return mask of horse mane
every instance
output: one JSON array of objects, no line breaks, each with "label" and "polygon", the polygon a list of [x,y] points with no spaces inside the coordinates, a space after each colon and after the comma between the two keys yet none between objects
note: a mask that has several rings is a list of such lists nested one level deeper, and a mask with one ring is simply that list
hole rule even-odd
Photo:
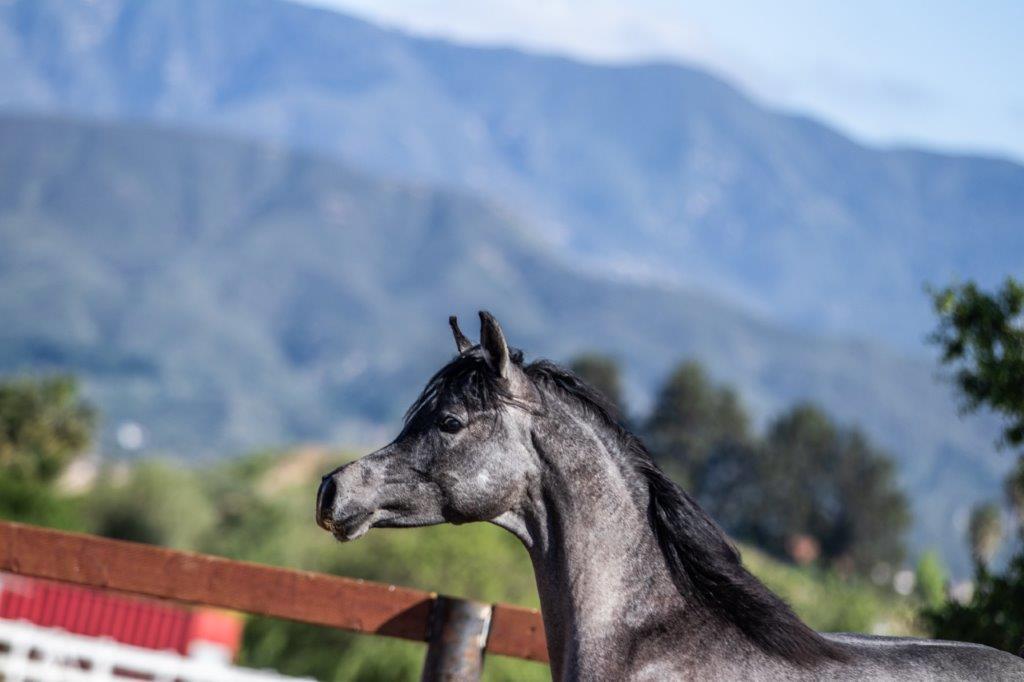
[{"label": "horse mane", "polygon": [[[404,426],[399,438],[410,432],[422,429],[430,424],[436,411],[441,404],[454,400],[462,401],[468,409],[479,411],[488,410],[503,402],[514,402],[514,398],[504,384],[500,382],[487,365],[479,346],[474,346],[465,352],[461,353],[432,376],[421,393],[404,414]],[[511,360],[521,368],[523,361],[522,351],[511,350]]]},{"label": "horse mane", "polygon": [[568,370],[546,360],[539,360],[523,368],[526,374],[536,382],[548,385],[571,397],[602,419],[625,443],[629,462],[647,484],[649,492],[649,520],[676,587],[683,596],[691,597],[722,619],[732,624],[764,651],[802,665],[809,665],[826,659],[841,660],[846,657],[844,652],[801,621],[784,601],[772,592],[742,565],[740,554],[721,529],[703,510],[693,498],[666,475],[654,461],[641,440],[625,428],[615,416],[616,411],[602,394]]},{"label": "horse mane", "polygon": [[[552,389],[570,398],[603,421],[624,443],[629,465],[647,485],[649,496],[648,518],[669,571],[679,593],[696,601],[721,620],[734,626],[763,651],[801,665],[809,665],[826,660],[846,660],[847,653],[801,621],[784,601],[772,592],[742,565],[740,554],[721,528],[703,511],[695,500],[666,475],[654,461],[641,440],[622,425],[615,409],[601,393],[570,371],[548,360],[539,360],[524,365],[522,351],[512,351],[512,360],[538,388]],[[406,416],[406,429],[411,428],[443,398],[456,396],[467,401],[470,408],[487,409],[512,398],[474,347],[458,357],[435,374]]]}]

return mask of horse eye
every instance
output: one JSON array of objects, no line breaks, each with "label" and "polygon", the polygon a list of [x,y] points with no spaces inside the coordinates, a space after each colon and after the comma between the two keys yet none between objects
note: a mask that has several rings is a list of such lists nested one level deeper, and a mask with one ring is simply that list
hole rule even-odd
[{"label": "horse eye", "polygon": [[451,415],[447,415],[441,419],[438,425],[441,430],[448,433],[455,433],[463,428],[462,422],[457,418]]}]

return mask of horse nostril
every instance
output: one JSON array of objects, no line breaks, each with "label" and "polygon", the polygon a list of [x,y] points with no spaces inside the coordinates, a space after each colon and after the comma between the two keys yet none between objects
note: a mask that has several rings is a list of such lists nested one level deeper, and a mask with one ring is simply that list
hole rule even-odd
[{"label": "horse nostril", "polygon": [[324,478],[319,487],[317,495],[316,512],[316,518],[318,525],[329,530],[329,522],[330,524],[337,489],[334,477],[329,475]]}]

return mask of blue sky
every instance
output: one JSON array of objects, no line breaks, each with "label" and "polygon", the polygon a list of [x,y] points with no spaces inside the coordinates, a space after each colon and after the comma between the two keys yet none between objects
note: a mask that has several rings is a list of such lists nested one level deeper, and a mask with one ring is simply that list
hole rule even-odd
[{"label": "blue sky", "polygon": [[941,0],[861,0],[852,3],[833,0],[778,0],[774,2],[634,0],[302,0],[308,3],[347,10],[384,24],[473,43],[510,45],[600,61],[624,61],[665,58],[699,64],[724,76],[771,106],[815,115],[861,140],[878,144],[910,144],[946,150],[990,153],[1024,159],[1024,0],[988,0],[980,2]]}]

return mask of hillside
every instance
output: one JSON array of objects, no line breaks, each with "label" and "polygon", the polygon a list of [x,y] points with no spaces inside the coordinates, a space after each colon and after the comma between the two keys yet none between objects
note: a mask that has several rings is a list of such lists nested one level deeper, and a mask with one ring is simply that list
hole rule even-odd
[{"label": "hillside", "polygon": [[766,110],[728,84],[697,69],[665,64],[622,66],[594,65],[500,49],[469,48],[385,30],[344,15],[275,0],[13,0],[0,7],[0,109],[151,121],[244,134],[342,157],[360,169],[478,191],[528,217],[533,228],[578,261],[648,279],[666,277],[728,297],[773,318],[816,332],[838,332],[887,341],[917,353],[932,322],[923,285],[971,277],[987,284],[1024,269],[1024,167],[1004,161],[865,147],[814,121]]},{"label": "hillside", "polygon": [[915,500],[917,545],[936,544],[963,561],[962,541],[951,520],[977,498],[991,495],[1008,460],[991,452],[992,425],[958,417],[948,386],[935,379],[933,366],[873,346],[793,333],[699,292],[621,282],[572,269],[553,259],[518,217],[467,195],[374,179],[321,158],[259,144],[141,127],[0,116],[0,372],[65,369],[79,373],[106,416],[103,442],[113,448],[113,431],[125,419],[143,424],[149,450],[204,457],[292,441],[385,442],[424,380],[454,352],[445,317],[458,312],[470,328],[477,309],[486,307],[498,314],[511,340],[534,357],[566,358],[580,350],[598,348],[622,358],[634,403],[639,406],[671,365],[687,355],[702,359],[718,379],[735,384],[761,420],[801,397],[819,401],[843,421],[859,423],[898,458],[903,479]]}]

